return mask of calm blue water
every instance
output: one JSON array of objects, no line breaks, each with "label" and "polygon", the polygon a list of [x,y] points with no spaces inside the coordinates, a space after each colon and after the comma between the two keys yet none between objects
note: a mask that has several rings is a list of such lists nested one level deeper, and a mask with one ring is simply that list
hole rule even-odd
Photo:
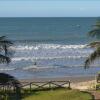
[{"label": "calm blue water", "polygon": [[3,64],[0,65],[0,72],[6,72],[11,74],[19,78],[24,78],[45,77],[62,77],[67,76],[94,75],[100,70],[98,62],[95,63],[96,68],[92,67],[86,70],[84,70],[84,62],[86,58],[93,50],[84,46],[86,46],[89,42],[94,40],[92,39],[87,36],[87,32],[93,28],[92,26],[94,25],[97,19],[98,18],[0,18],[0,36],[4,35],[14,42],[14,47],[12,48],[16,51],[15,52],[12,58],[12,62],[9,65]]}]

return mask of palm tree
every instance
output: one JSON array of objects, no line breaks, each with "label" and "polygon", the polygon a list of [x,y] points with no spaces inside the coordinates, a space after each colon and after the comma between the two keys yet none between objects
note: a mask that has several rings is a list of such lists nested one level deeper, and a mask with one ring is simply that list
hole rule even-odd
[{"label": "palm tree", "polygon": [[99,41],[100,37],[100,21],[99,18],[94,26],[93,30],[92,30],[87,34],[91,37],[93,37],[98,39],[98,41],[93,42],[88,45],[89,46],[96,49],[95,50],[89,57],[88,56],[85,62],[85,68],[88,68],[92,62],[93,62],[100,57],[100,39]]},{"label": "palm tree", "polygon": [[[8,74],[4,73],[0,73],[0,87],[3,87],[4,92],[6,90],[4,89],[9,89],[9,87],[12,87],[15,91],[17,95],[17,98],[15,99],[20,100],[18,98],[20,91],[20,82],[14,77]],[[10,55],[11,53],[12,55],[12,50],[11,52],[10,47],[11,46],[14,44],[12,42],[8,40],[5,36],[1,36],[3,37],[0,37],[0,63],[7,63],[7,64],[11,62]]]},{"label": "palm tree", "polygon": [[0,73],[0,84],[2,88],[3,86],[3,90],[6,91],[7,90],[8,91],[11,87],[15,90],[14,91],[18,93],[20,89],[20,82],[14,77],[8,74],[4,73]]},{"label": "palm tree", "polygon": [[11,60],[9,56],[10,53],[9,48],[13,43],[11,41],[7,40],[5,36],[1,36],[3,37],[0,37],[0,63],[9,63]]},{"label": "palm tree", "polygon": [[98,39],[100,39],[100,19],[98,19],[95,25],[92,26],[94,26],[93,30],[91,30],[88,34],[89,36],[94,37]]}]

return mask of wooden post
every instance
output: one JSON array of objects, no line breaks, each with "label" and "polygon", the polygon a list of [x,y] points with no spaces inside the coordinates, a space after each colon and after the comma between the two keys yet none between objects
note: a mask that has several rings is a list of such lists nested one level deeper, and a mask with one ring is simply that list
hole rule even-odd
[{"label": "wooden post", "polygon": [[5,100],[8,100],[8,97],[6,93],[5,96]]},{"label": "wooden post", "polygon": [[70,79],[69,82],[69,90],[71,88],[70,85]]},{"label": "wooden post", "polygon": [[31,82],[30,85],[30,93],[32,89],[31,88]]},{"label": "wooden post", "polygon": [[49,81],[49,89],[51,89],[51,81]]},{"label": "wooden post", "polygon": [[97,84],[98,82],[97,75],[95,75],[95,90],[97,90]]}]

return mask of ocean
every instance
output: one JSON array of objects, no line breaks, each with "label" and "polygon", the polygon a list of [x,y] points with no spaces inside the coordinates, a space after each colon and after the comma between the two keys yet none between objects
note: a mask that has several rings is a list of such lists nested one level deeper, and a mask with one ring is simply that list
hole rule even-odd
[{"label": "ocean", "polygon": [[12,41],[13,41],[14,45],[13,44],[14,53],[12,57],[11,58],[12,60],[10,64],[0,64],[0,72],[5,72],[10,74],[20,79],[29,79],[39,77],[52,77],[77,76],[92,76],[96,74],[100,69],[99,65],[99,61],[97,61],[91,65],[92,66],[88,69],[84,69],[84,63],[87,57],[95,50],[91,48],[85,46],[92,41],[94,41],[94,39],[90,38],[87,33],[93,28],[93,26],[96,22],[97,18],[91,17],[71,17],[73,18],[68,17],[64,18],[65,17],[57,18],[46,18],[42,17],[44,18],[0,18],[0,36],[5,36]]}]

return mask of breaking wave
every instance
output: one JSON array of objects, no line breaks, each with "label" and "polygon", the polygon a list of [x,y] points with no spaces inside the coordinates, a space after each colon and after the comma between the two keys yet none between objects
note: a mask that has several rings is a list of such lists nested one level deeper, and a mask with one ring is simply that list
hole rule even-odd
[{"label": "breaking wave", "polygon": [[86,47],[86,45],[67,45],[53,44],[40,44],[36,45],[30,45],[32,46],[28,45],[20,45],[15,47],[16,50],[34,50],[45,49],[49,50],[47,49],[81,49]]},{"label": "breaking wave", "polygon": [[[11,48],[15,50],[15,53],[13,57],[12,56],[12,61],[10,65],[8,66],[11,66],[6,68],[4,67],[0,67],[0,71],[7,71],[20,69],[21,70],[26,70],[33,69],[31,68],[38,70],[36,69],[41,69],[56,68],[60,68],[58,67],[63,68],[64,66],[67,67],[75,67],[82,66],[83,62],[82,61],[92,52],[94,51],[90,48],[89,49],[86,45],[88,44],[80,45],[71,45],[55,44],[33,44],[35,43],[31,44],[20,44],[22,43],[15,45],[16,46]],[[34,66],[34,62],[38,63],[37,64],[37,66]]]},{"label": "breaking wave", "polygon": [[28,45],[24,44],[26,45],[18,45],[13,48],[14,50],[15,48],[15,52],[16,52],[13,58],[12,57],[12,61],[16,61],[27,60],[31,60],[38,59],[36,60],[41,59],[59,59],[63,58],[68,59],[77,59],[87,57],[92,51],[93,53],[93,50],[85,46],[88,44],[82,45],[69,45],[53,44],[38,44]]}]

